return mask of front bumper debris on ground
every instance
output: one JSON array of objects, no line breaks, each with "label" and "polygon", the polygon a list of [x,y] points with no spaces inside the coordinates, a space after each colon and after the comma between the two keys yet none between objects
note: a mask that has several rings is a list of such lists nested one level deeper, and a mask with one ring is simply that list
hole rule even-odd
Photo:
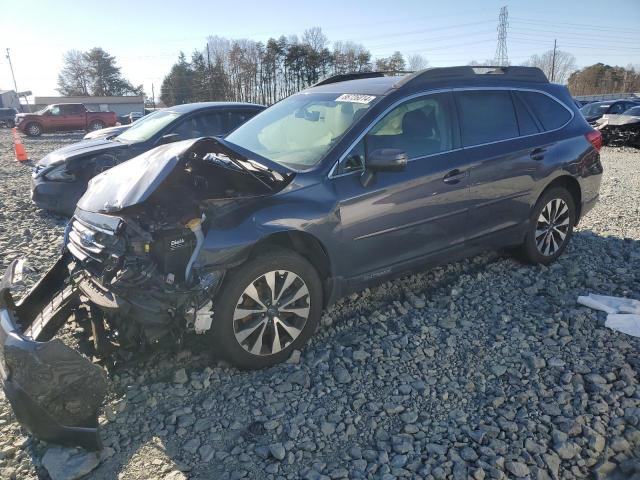
[{"label": "front bumper debris on ground", "polygon": [[32,434],[44,440],[65,445],[77,445],[92,451],[102,448],[98,430],[98,412],[106,393],[106,380],[102,369],[57,339],[52,339],[53,335],[68,318],[70,310],[78,302],[78,294],[74,287],[67,284],[69,260],[64,254],[36,285],[18,302],[14,302],[10,290],[17,275],[18,261],[14,261],[8,268],[0,284],[0,378],[7,398],[11,403],[17,419]]}]

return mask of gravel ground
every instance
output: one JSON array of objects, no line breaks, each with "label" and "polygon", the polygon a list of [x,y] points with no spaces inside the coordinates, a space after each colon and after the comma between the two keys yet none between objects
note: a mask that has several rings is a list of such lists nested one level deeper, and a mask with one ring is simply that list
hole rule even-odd
[{"label": "gravel ground", "polygon": [[[474,478],[595,478],[640,479],[640,340],[604,328],[605,314],[577,306],[575,297],[589,292],[640,298],[640,151],[606,148],[602,152],[605,170],[600,203],[582,222],[565,255],[550,268],[526,266],[496,252],[399,279],[342,300],[323,315],[321,327],[308,347],[286,363],[258,372],[241,372],[211,357],[199,341],[189,340],[180,352],[150,352],[119,368],[111,379],[111,391],[100,420],[105,447],[100,457],[71,449],[63,449],[32,439],[18,426],[5,399],[0,395],[0,478],[73,478],[88,471],[91,479],[203,479]],[[9,131],[0,130],[0,265],[3,269],[15,257],[26,255],[39,271],[54,262],[65,220],[37,210],[29,200],[29,168],[14,161]],[[29,154],[36,160],[54,148],[79,139],[78,134],[67,134],[24,140]],[[62,335],[72,341],[84,333],[72,323]],[[36,271],[27,278],[26,287],[41,275]]]}]

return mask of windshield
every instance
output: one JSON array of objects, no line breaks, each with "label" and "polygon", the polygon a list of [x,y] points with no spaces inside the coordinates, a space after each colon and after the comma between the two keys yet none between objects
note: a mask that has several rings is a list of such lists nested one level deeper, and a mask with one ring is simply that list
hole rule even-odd
[{"label": "windshield", "polygon": [[629,109],[624,112],[625,115],[638,116],[640,116],[640,106],[636,106]]},{"label": "windshield", "polygon": [[163,110],[164,111],[158,111],[148,115],[131,124],[131,127],[117,137],[115,138],[119,141],[128,142],[140,142],[148,140],[165,127],[180,116],[180,113]]},{"label": "windshield", "polygon": [[227,136],[226,141],[256,153],[268,159],[295,169],[306,169],[318,163],[329,150],[362,115],[376,103],[376,97],[369,95],[341,94],[336,93],[302,93],[291,96],[262,112]]},{"label": "windshield", "polygon": [[610,103],[593,103],[584,106],[580,110],[584,116],[592,116],[605,114],[611,105]]}]

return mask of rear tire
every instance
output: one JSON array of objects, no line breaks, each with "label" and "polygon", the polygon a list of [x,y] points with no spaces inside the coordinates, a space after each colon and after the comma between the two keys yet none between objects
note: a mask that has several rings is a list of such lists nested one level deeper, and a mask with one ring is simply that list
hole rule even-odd
[{"label": "rear tire", "polygon": [[573,197],[566,189],[559,187],[546,191],[538,200],[532,212],[529,222],[528,230],[524,241],[519,250],[520,256],[529,263],[547,265],[553,262],[563,253],[569,242],[573,232],[573,228],[576,222],[576,211]]},{"label": "rear tire", "polygon": [[36,137],[41,135],[42,133],[42,127],[39,123],[33,122],[27,125],[25,129],[25,133],[29,136]]},{"label": "rear tire", "polygon": [[305,258],[292,251],[277,248],[252,258],[237,268],[227,273],[214,305],[214,320],[210,335],[215,349],[231,364],[244,369],[257,369],[267,367],[286,360],[294,349],[301,349],[317,328],[322,310],[322,286],[320,278],[313,266]]},{"label": "rear tire", "polygon": [[99,121],[93,121],[89,126],[88,130],[91,131],[99,130],[105,128],[105,124],[103,122]]}]

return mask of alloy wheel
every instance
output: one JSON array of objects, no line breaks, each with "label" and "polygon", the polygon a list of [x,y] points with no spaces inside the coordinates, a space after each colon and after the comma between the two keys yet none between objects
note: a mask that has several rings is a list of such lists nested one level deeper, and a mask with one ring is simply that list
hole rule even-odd
[{"label": "alloy wheel", "polygon": [[301,277],[294,273],[286,270],[275,270],[265,273],[257,278],[243,291],[236,305],[233,316],[233,328],[236,341],[249,353],[262,356],[275,354],[281,351],[291,344],[302,332],[310,315],[310,295],[308,287]]},{"label": "alloy wheel", "polygon": [[552,256],[560,249],[566,240],[570,227],[570,213],[569,208],[565,201],[559,198],[555,198],[547,203],[540,213],[537,222],[535,233],[535,240],[538,251],[545,256]]},{"label": "alloy wheel", "polygon": [[39,135],[40,131],[40,127],[37,125],[35,124],[33,124],[29,126],[29,132],[30,134],[35,136]]}]

